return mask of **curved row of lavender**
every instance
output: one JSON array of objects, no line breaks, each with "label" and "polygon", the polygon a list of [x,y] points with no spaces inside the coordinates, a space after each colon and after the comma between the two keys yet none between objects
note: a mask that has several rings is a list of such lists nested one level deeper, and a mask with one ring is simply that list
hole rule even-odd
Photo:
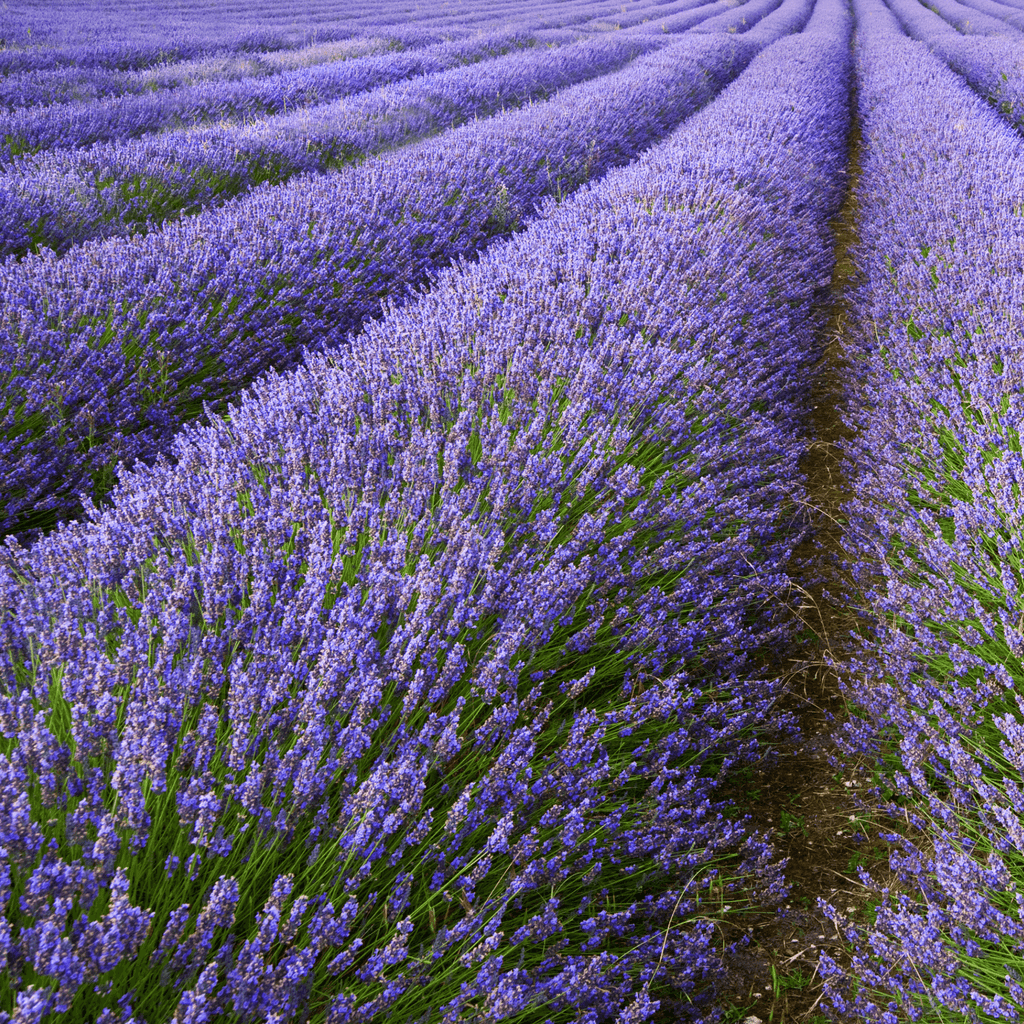
[{"label": "curved row of lavender", "polygon": [[175,442],[177,464],[125,475],[110,511],[62,528],[27,551],[9,546],[2,576],[3,726],[0,785],[6,1012],[35,1023],[48,1013],[113,1022],[200,1022],[233,1013],[240,1019],[402,1020],[432,1009],[443,1018],[643,1022],[672,994],[677,1020],[702,1020],[720,964],[714,922],[750,904],[770,905],[782,889],[770,849],[715,803],[715,776],[757,752],[757,735],[777,724],[778,683],[757,678],[756,655],[787,641],[785,564],[801,532],[799,460],[809,372],[819,354],[813,300],[833,261],[827,226],[842,194],[849,93],[849,17],[840,2],[823,1],[809,31],[768,48],[722,97],[635,165],[546,210],[525,232],[437,280],[428,296],[375,322],[338,358],[312,355],[297,372],[265,378],[224,421],[187,430]]},{"label": "curved row of lavender", "polygon": [[815,6],[815,0],[782,0],[781,4],[770,13],[758,19],[756,25],[744,31],[744,42],[759,46],[767,45],[781,37],[804,30]]},{"label": "curved row of lavender", "polygon": [[[387,27],[387,35],[408,45],[436,43],[481,31],[497,31],[511,22],[519,22],[533,10],[551,6],[548,0],[510,4],[480,0],[469,11],[442,13],[428,8],[411,21],[408,2],[379,0],[361,6],[348,0],[332,4],[320,0],[301,11],[284,7],[276,0],[208,4],[198,0],[183,0],[172,7],[163,0],[136,0],[131,5],[66,7],[61,18],[54,18],[52,0],[42,0],[36,20],[26,11],[24,0],[10,0],[0,12],[0,76],[34,71],[93,68],[114,71],[139,71],[172,62],[199,60],[225,54],[273,54],[346,39]],[[580,11],[558,3],[550,27],[586,19],[596,13],[594,2],[584,2]],[[167,25],[168,14],[178,16],[178,25]],[[609,4],[608,10],[618,9],[621,4]]]},{"label": "curved row of lavender", "polygon": [[669,2],[658,4],[632,4],[627,8],[623,5],[619,5],[610,16],[603,15],[578,24],[579,30],[585,32],[619,30],[641,25],[646,22],[663,18],[671,14],[690,10],[706,4],[707,0],[669,0]]},{"label": "curved row of lavender", "polygon": [[722,13],[703,21],[691,30],[697,33],[714,32],[743,33],[751,29],[762,19],[780,7],[781,0],[747,0],[739,8]]},{"label": "curved row of lavender", "polygon": [[1009,26],[1008,22],[999,17],[994,17],[972,6],[965,5],[955,0],[927,0],[927,6],[938,14],[957,31],[965,35],[998,36],[1013,33],[1013,29]]},{"label": "curved row of lavender", "polygon": [[268,188],[140,238],[84,244],[63,257],[41,256],[0,265],[0,424],[0,531],[22,530],[74,514],[82,488],[101,495],[118,463],[160,451],[176,428],[210,404],[231,399],[260,372],[294,363],[303,346],[338,345],[389,297],[396,298],[453,259],[479,251],[490,239],[514,229],[546,195],[564,195],[590,178],[633,158],[702,105],[746,66],[758,47],[727,35],[684,40],[635,62],[622,71],[569,89],[544,103],[469,125],[400,152],[328,175],[305,176],[286,185]]},{"label": "curved row of lavender", "polygon": [[[206,33],[195,33],[186,38],[171,40],[163,38],[156,42],[141,42],[130,37],[122,43],[86,43],[77,45],[7,46],[0,50],[0,74],[5,75],[25,71],[51,69],[64,66],[97,67],[123,71],[138,70],[174,60],[179,61],[206,57],[218,52],[268,52],[299,47],[313,41],[340,40],[353,35],[352,30],[341,24],[329,27],[317,26],[312,37],[302,36],[297,39],[260,28],[245,30],[225,36],[211,36]],[[51,23],[62,20],[52,18],[52,9],[48,19]]]},{"label": "curved row of lavender", "polygon": [[839,1008],[858,1020],[1021,1020],[1024,1015],[1024,919],[1020,894],[1024,889],[1024,627],[1022,623],[1022,472],[1024,293],[1024,142],[922,44],[907,39],[880,0],[856,0],[859,108],[863,142],[858,200],[860,242],[853,255],[864,282],[856,295],[852,365],[860,368],[857,440],[850,450],[853,492],[847,529],[866,619],[847,695],[859,712],[845,731],[846,750],[876,760],[882,806],[899,821],[890,887],[880,890],[877,919],[867,928],[844,923],[856,951],[847,973],[825,957],[823,972]]},{"label": "curved row of lavender", "polygon": [[1003,35],[980,36],[976,35],[965,36],[954,29],[937,14],[924,8],[917,0],[887,0],[888,4],[910,36],[927,44],[929,49],[966,80],[970,86],[987,99],[1014,125],[1024,129],[1024,38],[1007,24]]},{"label": "curved row of lavender", "polygon": [[1012,6],[992,0],[966,0],[963,6],[974,9],[992,17],[1002,20],[1017,30],[1024,30],[1024,14],[1019,6]]},{"label": "curved row of lavender", "polygon": [[[22,72],[0,77],[0,107],[8,112],[23,108],[87,102],[113,97],[155,92],[166,89],[185,89],[211,82],[231,82],[246,78],[268,78],[290,71],[373,55],[389,50],[413,49],[455,41],[438,37],[444,35],[462,38],[485,34],[480,30],[442,33],[438,31],[399,25],[367,28],[365,34],[331,42],[316,42],[298,49],[267,52],[219,53],[198,59],[165,63],[129,72],[74,66],[37,71]],[[558,34],[560,29],[543,29],[541,35]],[[580,33],[567,29],[565,35],[578,38]],[[538,17],[538,21],[547,22],[548,17]],[[508,31],[508,25],[496,31]]]},{"label": "curved row of lavender", "polygon": [[289,70],[364,56],[390,49],[400,49],[403,44],[383,33],[373,36],[360,36],[330,43],[316,43],[298,50],[269,53],[224,53],[198,59],[165,63],[134,71],[125,72],[75,66],[15,73],[0,78],[0,107],[9,112],[20,108],[49,106],[54,104],[92,101],[112,96],[137,94],[172,88],[186,88],[213,81],[235,81],[242,78],[273,76]]},{"label": "curved row of lavender", "polygon": [[40,110],[26,109],[0,115],[0,135],[5,140],[0,150],[0,166],[9,167],[19,155],[59,149],[78,149],[95,143],[139,138],[161,130],[220,121],[230,124],[302,107],[323,104],[342,97],[493,57],[536,42],[527,32],[514,31],[461,39],[415,50],[391,52],[286,71],[270,77],[255,77],[234,81],[220,81],[138,95],[121,96],[87,103],[60,104]]},{"label": "curved row of lavender", "polygon": [[85,241],[153,231],[169,220],[207,210],[266,183],[279,184],[302,173],[328,171],[469,121],[549,97],[560,89],[618,70],[634,58],[665,44],[663,39],[615,36],[552,48],[542,47],[385,86],[341,100],[239,126],[191,129],[73,151],[36,155],[0,177],[0,256],[21,255],[44,246],[61,253]]},{"label": "curved row of lavender", "polygon": [[713,0],[689,11],[675,15],[663,17],[641,26],[645,31],[660,31],[668,33],[680,33],[686,31],[711,17],[721,14],[727,14],[741,5],[737,0]]}]

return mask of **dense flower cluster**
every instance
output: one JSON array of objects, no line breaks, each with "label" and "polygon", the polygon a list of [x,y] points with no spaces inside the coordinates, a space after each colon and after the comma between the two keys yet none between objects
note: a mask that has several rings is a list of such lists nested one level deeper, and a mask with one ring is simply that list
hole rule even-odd
[{"label": "dense flower cluster", "polygon": [[[244,53],[263,53],[302,46],[309,42],[346,39],[353,34],[352,29],[335,19],[329,26],[319,25],[312,29],[312,34],[279,31],[257,24],[239,31],[236,22],[226,19],[231,28],[219,32],[207,22],[199,31],[193,24],[191,31],[168,34],[156,11],[139,6],[141,19],[157,31],[148,39],[138,31],[138,25],[126,25],[126,12],[119,11],[115,19],[99,19],[85,11],[77,18],[72,11],[67,18],[56,19],[43,7],[41,21],[28,27],[28,34],[21,39],[22,32],[3,22],[5,48],[0,51],[0,73],[5,75],[64,67],[100,68],[118,71],[135,71],[163,64],[203,58],[219,52]],[[120,21],[119,31],[109,31]]]},{"label": "dense flower cluster", "polygon": [[[429,291],[288,373],[262,377],[228,414],[177,435],[170,463],[123,473],[111,506],[24,549],[10,543],[0,575],[0,882],[5,910],[0,955],[13,986],[6,1010],[27,1024],[53,1014],[104,1021],[298,1020],[315,1011],[333,1022],[397,1020],[435,1009],[443,1021],[573,1013],[580,1022],[648,1020],[668,985],[679,994],[676,1019],[705,1019],[700,997],[718,970],[713,925],[753,880],[766,906],[782,891],[769,848],[714,804],[716,774],[756,752],[758,732],[778,724],[779,683],[759,677],[760,658],[790,641],[787,562],[802,533],[800,459],[810,371],[821,353],[815,298],[832,271],[829,224],[843,193],[850,76],[849,15],[840,0],[820,0],[805,32],[770,45],[723,94],[634,164],[543,208],[525,231],[436,276]],[[668,64],[653,60],[626,85],[631,98]],[[738,53],[738,41],[702,39],[707,54]]]},{"label": "dense flower cluster", "polygon": [[0,379],[4,380],[0,445],[0,532],[27,527],[40,512],[65,516],[76,508],[79,490],[108,480],[117,463],[158,452],[178,426],[208,403],[231,398],[260,371],[294,363],[303,346],[333,346],[380,309],[380,300],[403,292],[458,256],[470,254],[529,215],[546,195],[563,195],[590,178],[631,159],[709,99],[747,64],[760,44],[725,35],[682,39],[614,74],[562,91],[554,99],[466,126],[382,159],[257,192],[140,238],[86,243],[59,260],[48,254],[0,266]]},{"label": "dense flower cluster", "polygon": [[[119,72],[152,72],[159,77],[167,65],[247,53],[264,59],[271,54],[287,68],[287,53],[339,42],[361,36],[382,36],[406,46],[430,45],[529,22],[535,14],[550,28],[572,25],[621,9],[621,1],[602,4],[583,0],[552,5],[550,0],[523,0],[513,6],[501,0],[475,0],[471,3],[449,2],[443,12],[409,21],[409,4],[403,0],[319,0],[298,10],[282,6],[277,0],[220,0],[214,5],[170,5],[160,0],[139,0],[131,5],[81,5],[62,11],[62,17],[55,18],[49,0],[22,0],[13,11],[10,5],[0,11],[0,75],[77,69]],[[660,0],[631,0],[639,8],[659,5]]]},{"label": "dense flower cluster", "polygon": [[846,731],[846,744],[879,760],[882,799],[907,831],[891,862],[899,882],[883,892],[875,924],[849,933],[858,945],[848,976],[827,959],[824,966],[837,1004],[861,1020],[1020,1020],[1024,1014],[1024,921],[1020,894],[1024,889],[1024,662],[1021,433],[1024,423],[1021,362],[1024,225],[1024,144],[1013,130],[919,42],[908,40],[879,0],[857,0],[858,99],[863,139],[858,200],[860,243],[854,256],[864,282],[855,297],[854,363],[862,373],[857,440],[851,449],[856,499],[848,508],[857,579],[874,618],[863,625],[860,654],[851,665],[850,700],[862,710]]}]

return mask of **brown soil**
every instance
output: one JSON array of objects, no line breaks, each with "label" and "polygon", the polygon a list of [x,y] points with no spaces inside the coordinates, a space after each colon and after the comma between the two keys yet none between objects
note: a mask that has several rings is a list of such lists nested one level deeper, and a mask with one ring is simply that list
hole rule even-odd
[{"label": "brown soil", "polygon": [[[823,951],[841,964],[848,959],[845,943],[817,903],[822,899],[858,922],[865,922],[873,904],[870,892],[857,880],[858,865],[887,875],[889,847],[859,812],[855,796],[869,784],[868,766],[846,762],[831,737],[846,708],[832,665],[840,661],[856,621],[840,597],[849,590],[844,574],[841,506],[850,494],[843,472],[841,445],[851,435],[842,415],[851,380],[843,349],[850,289],[856,285],[856,270],[848,251],[856,243],[854,195],[858,178],[860,143],[855,116],[851,134],[847,199],[833,223],[836,265],[822,310],[828,344],[816,378],[809,432],[812,439],[801,466],[807,477],[809,517],[815,534],[798,548],[789,568],[793,580],[820,580],[798,588],[802,601],[799,613],[806,637],[805,657],[789,667],[790,685],[784,707],[795,715],[801,728],[798,739],[777,746],[773,762],[736,780],[726,792],[751,818],[751,829],[772,832],[778,854],[787,857],[786,879],[792,890],[780,909],[745,922],[748,943],[728,962],[729,974],[723,993],[728,1020],[758,1024],[801,1024],[836,1019],[824,999],[817,958]],[[742,926],[736,926],[727,941],[742,938]]]}]

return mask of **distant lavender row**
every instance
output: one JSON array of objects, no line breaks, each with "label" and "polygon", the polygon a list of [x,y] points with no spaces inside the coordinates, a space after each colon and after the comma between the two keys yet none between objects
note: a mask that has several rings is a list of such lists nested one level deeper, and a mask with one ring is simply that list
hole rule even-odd
[{"label": "distant lavender row", "polygon": [[659,31],[667,33],[674,33],[683,32],[717,14],[725,14],[740,6],[741,0],[715,0],[684,13],[656,20],[643,27],[649,31]]},{"label": "distant lavender row", "polygon": [[132,70],[168,61],[207,57],[216,53],[267,52],[301,48],[314,43],[340,40],[378,24],[396,23],[435,42],[458,35],[460,23],[515,19],[519,9],[538,6],[528,2],[514,6],[482,0],[471,5],[471,16],[439,17],[436,9],[424,9],[411,19],[408,2],[383,0],[363,5],[351,2],[303,4],[303,11],[276,3],[265,6],[255,0],[239,3],[181,0],[171,5],[161,0],[136,0],[131,4],[82,4],[65,6],[62,17],[54,18],[52,0],[31,4],[21,0],[10,0],[0,12],[0,36],[6,48],[0,51],[0,74],[56,66],[100,66]]},{"label": "distant lavender row", "polygon": [[1012,6],[992,0],[965,0],[964,6],[974,9],[992,17],[1002,20],[1019,31],[1024,31],[1024,13],[1019,6]]},{"label": "distant lavender row", "polygon": [[175,42],[111,45],[98,44],[74,46],[17,48],[0,49],[0,74],[6,75],[24,71],[53,69],[60,67],[102,67],[121,71],[138,70],[170,61],[181,61],[206,57],[218,52],[261,52],[295,48],[315,42],[344,39],[353,35],[352,30],[344,27],[329,29],[319,27],[313,37],[292,41],[277,33],[262,30],[248,31],[234,38],[222,39],[204,39],[200,37]]},{"label": "distant lavender row", "polygon": [[27,107],[49,106],[53,104],[92,101],[112,96],[153,92],[160,89],[188,87],[215,80],[224,82],[279,74],[283,71],[366,55],[388,49],[397,49],[402,44],[382,34],[375,37],[355,37],[326,44],[315,44],[296,51],[280,51],[270,54],[221,54],[188,61],[161,64],[135,71],[120,71],[98,68],[66,67],[13,74],[0,78],[0,107],[10,111]]},{"label": "distant lavender row", "polygon": [[[59,19],[53,17],[53,0],[42,0],[34,17],[24,0],[11,0],[0,13],[0,75],[60,68],[105,68],[124,71],[139,70],[171,61],[184,61],[228,54],[281,52],[349,38],[354,35],[373,35],[379,26],[388,26],[387,34],[410,46],[451,40],[474,31],[496,31],[550,8],[553,23],[565,21],[565,5],[544,0],[514,4],[476,2],[459,12],[456,5],[445,5],[450,13],[442,16],[437,9],[423,9],[410,18],[409,3],[383,0],[362,6],[351,2],[304,4],[302,12],[276,4],[264,11],[257,2],[234,4],[180,0],[176,3],[135,1],[131,4],[65,6]],[[585,2],[581,21],[604,9],[613,9],[613,5]]]},{"label": "distant lavender row", "polygon": [[847,531],[860,591],[850,602],[866,611],[859,651],[848,667],[848,698],[857,711],[845,731],[846,751],[876,763],[886,810],[901,824],[884,882],[872,885],[880,904],[874,923],[863,927],[832,913],[855,947],[849,970],[824,957],[823,969],[837,1006],[848,1018],[885,1024],[894,1020],[1021,1020],[1024,1015],[1024,914],[1018,894],[1024,889],[1024,711],[1023,622],[1024,476],[1020,448],[1024,425],[1024,314],[1022,310],[1024,230],[1024,143],[921,44],[907,40],[879,0],[856,0],[860,114],[863,142],[857,207],[861,212],[854,261],[865,282],[856,294],[850,363],[861,370],[851,453],[852,494]]},{"label": "distant lavender row", "polygon": [[693,28],[693,32],[730,32],[743,33],[751,28],[767,15],[778,9],[782,0],[748,0],[735,10],[722,13],[703,21]]},{"label": "distant lavender row", "polygon": [[[731,911],[774,904],[783,890],[771,847],[722,813],[711,773],[758,755],[755,733],[771,731],[779,684],[759,678],[757,655],[787,641],[785,564],[800,530],[793,528],[807,374],[818,353],[812,303],[832,260],[827,225],[842,193],[849,65],[847,11],[828,3],[813,32],[767,50],[729,93],[637,166],[558,206],[521,236],[441,279],[428,297],[375,323],[341,359],[315,358],[294,374],[266,378],[226,421],[190,430],[175,442],[178,465],[126,475],[113,508],[93,523],[65,528],[0,568],[0,722],[16,743],[0,752],[0,895],[12,935],[2,954],[11,985],[4,1010],[99,1018],[111,1007],[143,1024],[231,1017],[297,1022],[314,1006],[338,1024],[403,1020],[433,1009],[443,1018],[645,1020],[659,1007],[695,1024],[715,1018],[703,995],[721,971],[714,926]],[[729,905],[717,911],[703,892],[714,878]]]},{"label": "distant lavender row", "polygon": [[245,128],[194,129],[126,143],[97,146],[85,152],[40,154],[22,165],[25,170],[0,176],[0,253],[21,255],[41,245],[62,252],[83,241],[151,231],[167,220],[218,205],[263,183],[279,184],[302,172],[329,171],[369,155],[495,112],[547,97],[557,90],[618,69],[639,54],[664,46],[664,40],[619,37],[578,43],[561,50],[542,49],[422,77],[298,113],[278,116]]},{"label": "distant lavender row", "polygon": [[491,57],[533,44],[531,35],[519,32],[503,32],[410,51],[390,52],[283,72],[269,77],[250,77],[237,82],[221,81],[141,95],[124,96],[87,103],[62,104],[41,110],[27,109],[0,114],[0,166],[8,165],[22,153],[83,147],[99,141],[118,141],[137,137],[169,127],[180,127],[220,120],[239,121],[299,107],[320,104],[361,91]]},{"label": "distant lavender row", "polygon": [[1024,126],[1024,47],[1008,27],[1004,36],[965,36],[953,29],[938,15],[924,8],[915,0],[886,0],[910,36],[923,42],[986,99],[990,100],[1010,122],[1018,126]]},{"label": "distant lavender row", "polygon": [[0,453],[0,530],[11,531],[41,513],[64,517],[77,506],[73,496],[93,480],[105,483],[119,460],[152,454],[203,401],[223,402],[266,368],[292,363],[303,346],[335,345],[379,308],[379,303],[520,223],[546,194],[563,194],[615,165],[629,160],[698,108],[748,63],[757,49],[731,37],[684,40],[611,76],[572,88],[550,101],[459,129],[397,155],[324,176],[304,177],[292,184],[268,189],[138,239],[85,244],[61,259],[43,255],[0,267],[0,379],[3,383],[3,445]]},{"label": "distant lavender row", "polygon": [[1005,21],[1000,18],[994,17],[974,8],[960,3],[956,0],[927,0],[927,6],[937,13],[959,32],[968,35],[994,36],[1007,35],[1017,35],[1013,28]]},{"label": "distant lavender row", "polygon": [[762,45],[780,37],[804,30],[815,7],[815,0],[782,0],[781,4],[772,11],[758,20],[754,27],[743,30],[746,41],[755,45]]},{"label": "distant lavender row", "polygon": [[685,11],[705,4],[707,0],[672,0],[671,2],[659,4],[641,4],[631,5],[625,9],[620,5],[610,13],[580,24],[580,31],[599,31],[604,32],[630,28],[652,19],[659,19],[674,13]]},{"label": "distant lavender row", "polygon": [[[484,14],[484,27],[463,25],[457,30],[431,30],[423,23],[401,22],[384,27],[371,25],[359,28],[360,34],[333,41],[314,42],[296,49],[252,52],[220,51],[197,59],[153,65],[134,70],[120,71],[98,66],[71,65],[12,74],[0,79],[0,106],[12,110],[25,107],[101,99],[105,97],[153,92],[159,89],[188,87],[211,81],[230,81],[248,77],[262,77],[342,59],[364,56],[381,50],[437,44],[448,40],[443,36],[462,38],[490,33],[511,31],[512,26],[495,22],[494,18]],[[547,20],[543,15],[549,8],[548,0],[540,0],[536,5],[524,4],[517,8],[514,29],[524,33]]]}]

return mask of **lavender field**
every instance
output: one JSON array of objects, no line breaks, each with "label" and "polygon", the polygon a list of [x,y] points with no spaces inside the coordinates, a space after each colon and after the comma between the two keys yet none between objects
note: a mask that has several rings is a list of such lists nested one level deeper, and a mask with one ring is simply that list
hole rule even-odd
[{"label": "lavender field", "polygon": [[312,0],[299,6],[270,0],[8,0],[0,23],[0,1024],[490,1024],[823,1024],[1024,1021],[1024,124],[1024,0]]}]

